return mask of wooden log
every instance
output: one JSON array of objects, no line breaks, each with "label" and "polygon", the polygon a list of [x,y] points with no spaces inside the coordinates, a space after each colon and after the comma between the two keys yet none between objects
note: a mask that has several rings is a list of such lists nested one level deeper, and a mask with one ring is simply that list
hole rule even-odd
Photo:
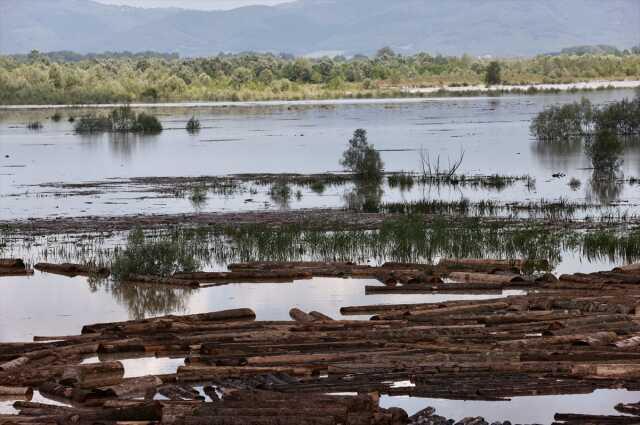
[{"label": "wooden log", "polygon": [[399,286],[377,286],[365,285],[365,294],[388,293],[418,293],[455,292],[465,292],[478,293],[475,291],[480,291],[492,293],[500,293],[506,284],[498,283],[494,283],[471,282],[462,284],[456,283],[426,284],[410,284]]},{"label": "wooden log", "polygon": [[155,394],[157,388],[163,384],[162,380],[155,376],[144,376],[142,377],[128,378],[115,385],[107,386],[102,386],[99,388],[94,388],[86,398],[101,398],[106,397],[129,398],[142,397],[150,393]]},{"label": "wooden log", "polygon": [[18,259],[0,258],[0,268],[3,269],[25,269],[26,265],[22,259]]},{"label": "wooden log", "polygon": [[48,263],[39,263],[34,266],[35,269],[48,273],[60,274],[65,276],[74,277],[79,275],[83,276],[94,275],[102,276],[104,277],[109,276],[110,272],[108,268],[104,267],[88,266],[79,264],[69,263],[56,264]]},{"label": "wooden log", "polygon": [[34,271],[33,269],[23,268],[0,268],[0,277],[24,276],[34,275]]},{"label": "wooden log", "polygon": [[313,374],[313,369],[304,367],[222,367],[213,366],[209,367],[191,366],[179,366],[177,373],[177,378],[179,382],[200,382],[217,379],[232,378],[239,378],[249,376],[272,373],[284,373],[292,376],[309,377]]},{"label": "wooden log", "polygon": [[22,356],[14,359],[10,361],[0,364],[0,371],[6,371],[22,367],[28,363],[30,359],[26,356]]},{"label": "wooden log", "polygon": [[585,377],[595,379],[627,379],[631,380],[640,379],[640,364],[578,364],[572,366],[571,372],[574,376]]},{"label": "wooden log", "polygon": [[67,385],[71,385],[87,389],[109,386],[119,384],[123,381],[124,375],[124,368],[121,362],[104,362],[71,366],[64,370],[60,383]]},{"label": "wooden log", "polygon": [[444,259],[444,258],[439,261],[438,266],[453,269],[485,270],[510,270],[514,269],[521,270],[525,264],[525,260],[509,260],[487,259]]},{"label": "wooden log", "polygon": [[632,274],[636,274],[640,273],[640,263],[633,263],[631,264],[630,264],[614,268],[613,271],[616,272]]},{"label": "wooden log", "polygon": [[9,396],[14,396],[29,397],[33,395],[33,389],[30,387],[12,387],[0,386],[0,397]]},{"label": "wooden log", "polygon": [[521,282],[525,280],[519,275],[512,275],[492,274],[482,273],[460,272],[453,272],[449,274],[449,278],[455,281],[464,282],[477,282],[484,283],[507,284],[517,282]]},{"label": "wooden log", "polygon": [[315,317],[314,317],[309,314],[308,314],[297,308],[292,308],[289,312],[290,317],[295,320],[295,321],[304,323],[305,322],[312,322],[316,320]]},{"label": "wooden log", "polygon": [[308,314],[318,321],[323,321],[330,322],[334,321],[334,319],[320,312],[316,311],[312,311]]},{"label": "wooden log", "polygon": [[180,279],[172,277],[163,277],[157,276],[145,275],[131,274],[126,280],[127,283],[141,283],[158,285],[177,286],[196,288],[200,286],[200,282],[192,280]]},{"label": "wooden log", "polygon": [[312,273],[291,269],[285,269],[283,270],[233,271],[234,272],[208,272],[178,273],[174,274],[171,278],[188,280],[209,283],[234,283],[272,281],[290,281],[304,279],[310,279],[313,277]]}]

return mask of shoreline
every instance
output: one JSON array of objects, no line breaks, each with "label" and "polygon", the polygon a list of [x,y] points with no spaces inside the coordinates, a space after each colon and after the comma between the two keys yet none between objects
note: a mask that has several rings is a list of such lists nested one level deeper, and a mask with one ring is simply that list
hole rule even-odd
[{"label": "shoreline", "polygon": [[[546,84],[504,85],[489,86],[482,85],[470,86],[450,86],[418,88],[408,86],[397,88],[390,92],[391,97],[357,97],[357,93],[347,97],[328,99],[237,101],[184,101],[151,103],[141,102],[128,103],[132,108],[156,108],[243,107],[319,106],[385,104],[420,103],[432,101],[457,100],[470,98],[495,97],[491,94],[543,94],[550,92],[590,91],[612,89],[632,89],[640,87],[640,80],[599,80],[597,81],[582,81],[571,83]],[[111,108],[120,106],[125,103],[106,103],[102,104],[90,103],[88,104],[28,104],[0,105],[0,111],[78,109],[92,109]],[[435,95],[443,93],[450,93],[456,96],[424,96]],[[407,97],[398,97],[397,94],[405,94]]]}]

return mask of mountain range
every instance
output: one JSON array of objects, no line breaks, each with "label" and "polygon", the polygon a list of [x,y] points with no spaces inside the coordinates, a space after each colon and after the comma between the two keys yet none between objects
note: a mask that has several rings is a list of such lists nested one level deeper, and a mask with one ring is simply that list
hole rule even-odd
[{"label": "mountain range", "polygon": [[143,51],[176,52],[183,56],[198,56],[249,51],[317,55],[325,53],[356,54],[369,54],[384,46],[389,46],[401,53],[424,51],[432,53],[507,56],[523,56],[556,51],[575,45],[608,45],[625,48],[640,44],[640,0],[299,0],[275,6],[249,6],[226,11],[209,11],[162,8],[147,9],[103,4],[89,0],[0,0],[0,54],[26,53],[34,49],[42,51],[72,50],[80,53],[114,51]]}]

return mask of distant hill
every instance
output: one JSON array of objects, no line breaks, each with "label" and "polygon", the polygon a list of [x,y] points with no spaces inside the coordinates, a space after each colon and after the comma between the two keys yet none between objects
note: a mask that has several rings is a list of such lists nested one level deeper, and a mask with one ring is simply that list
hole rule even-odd
[{"label": "distant hill", "polygon": [[251,6],[228,11],[196,11],[171,8],[149,9],[105,5],[88,0],[0,0],[0,53],[25,53],[31,50],[50,51],[72,50],[81,53],[111,51],[145,51],[176,52],[183,56],[209,55],[224,52],[256,51],[285,52],[299,55],[327,52],[340,52],[346,54],[371,53],[384,45],[402,53],[425,51],[432,53],[510,56],[557,52],[570,46],[605,45],[623,49],[640,44],[640,0],[317,0],[300,0],[276,6]]}]

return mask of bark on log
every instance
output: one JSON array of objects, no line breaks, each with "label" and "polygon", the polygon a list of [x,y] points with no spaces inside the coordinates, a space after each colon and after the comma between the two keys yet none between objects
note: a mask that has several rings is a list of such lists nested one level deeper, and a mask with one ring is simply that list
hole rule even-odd
[{"label": "bark on log", "polygon": [[33,389],[29,387],[12,387],[0,386],[0,397],[5,396],[17,396],[30,397],[33,393]]},{"label": "bark on log", "polygon": [[455,281],[464,282],[479,282],[484,283],[507,284],[515,282],[521,282],[525,280],[521,276],[517,275],[509,275],[493,274],[481,273],[459,272],[453,272],[449,274],[449,278]]},{"label": "bark on log", "polygon": [[60,381],[63,385],[71,385],[86,389],[109,386],[118,384],[122,382],[124,377],[124,368],[121,362],[103,362],[99,363],[87,364],[68,367],[64,372]]},{"label": "bark on log", "polygon": [[308,314],[297,308],[292,308],[289,312],[290,317],[295,320],[295,321],[304,323],[305,322],[312,322],[316,320],[315,317],[314,317],[309,314]]},{"label": "bark on log", "polygon": [[126,280],[127,283],[140,283],[161,285],[174,286],[180,286],[187,287],[196,288],[200,286],[200,282],[192,280],[179,279],[172,277],[165,277],[133,274],[128,276]]},{"label": "bark on log", "polygon": [[60,274],[65,276],[74,277],[79,275],[84,276],[92,275],[105,276],[103,277],[109,276],[110,272],[109,268],[103,267],[89,266],[71,263],[56,264],[48,263],[39,263],[34,266],[35,269],[48,273]]},{"label": "bark on log", "polygon": [[0,269],[8,268],[9,269],[24,269],[27,267],[22,259],[16,259],[0,258]]}]

